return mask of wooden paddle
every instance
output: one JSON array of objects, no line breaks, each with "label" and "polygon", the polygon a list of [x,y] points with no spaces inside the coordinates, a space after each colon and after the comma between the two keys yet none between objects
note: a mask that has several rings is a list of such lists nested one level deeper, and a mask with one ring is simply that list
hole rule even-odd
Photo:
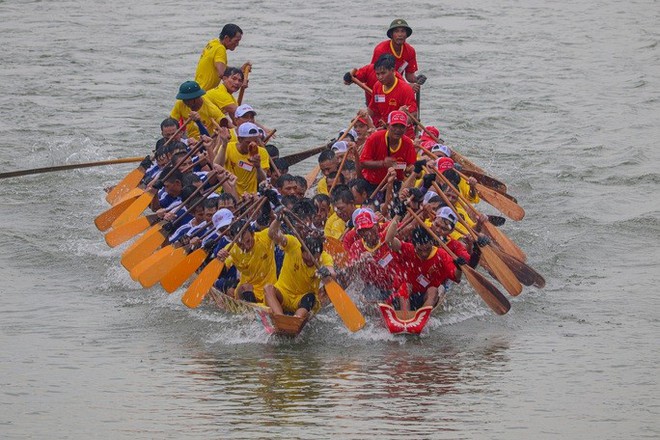
[{"label": "wooden paddle", "polygon": [[[516,296],[522,292],[522,286],[516,276],[491,248],[489,244],[480,248],[481,252],[481,256],[480,263],[483,259],[486,265],[490,270],[493,275],[505,288],[511,295]],[[440,188],[437,183],[433,182],[433,187],[443,199],[445,203],[454,213],[457,219],[466,229],[477,245],[478,235],[462,217],[458,213],[447,197]],[[445,182],[449,185],[449,181],[445,178]]]},{"label": "wooden paddle", "polygon": [[[118,226],[132,220],[136,219],[151,203],[153,199],[158,193],[159,189],[154,185],[150,184],[147,190],[130,206],[123,212],[112,222],[112,226],[116,228]],[[158,182],[164,182],[190,157],[197,152],[203,147],[203,143],[200,141],[197,145],[186,154],[163,178],[158,178]]]},{"label": "wooden paddle", "polygon": [[[213,248],[225,234],[221,234],[217,238],[206,244],[196,249],[190,248],[187,249],[187,254],[183,260],[163,276],[160,280],[161,285],[168,293],[172,293],[182,285],[206,260]],[[251,212],[256,208],[258,201],[250,206],[241,214],[234,218],[226,230],[228,231],[234,223],[240,220]]]},{"label": "wooden paddle", "polygon": [[0,179],[45,173],[50,172],[67,170],[83,168],[117,164],[140,162],[145,158],[143,157],[129,157],[125,158],[106,160],[94,162],[72,164],[55,166],[30,169],[0,173]]},{"label": "wooden paddle", "polygon": [[373,96],[373,92],[371,88],[370,88],[365,84],[356,78],[351,74],[351,78],[352,82],[359,86],[362,89],[368,94]]},{"label": "wooden paddle", "polygon": [[[105,235],[106,242],[110,247],[114,247],[127,241],[160,221],[161,217],[156,214],[150,214],[145,216],[141,216],[136,219],[123,224],[113,229]],[[204,185],[201,185],[181,204],[184,205],[194,197],[202,190]],[[180,205],[176,205],[167,209],[166,212],[174,212],[179,209]],[[207,176],[207,181],[213,177],[216,173],[214,169]],[[225,181],[229,179],[224,179]]]},{"label": "wooden paddle", "polygon": [[336,186],[338,181],[339,181],[339,175],[341,174],[345,164],[350,152],[352,151],[352,148],[349,148],[345,153],[339,166],[337,172],[336,177],[333,182],[331,186],[328,190],[328,194],[332,194],[332,192]]},{"label": "wooden paddle", "polygon": [[[481,274],[468,265],[464,263],[460,268],[465,275],[469,283],[475,290],[489,307],[496,313],[500,315],[506,314],[510,309],[511,305],[504,295],[491,283]],[[455,261],[458,257],[449,249],[441,238],[416,215],[408,206],[407,210],[424,229],[436,240]]]},{"label": "wooden paddle", "polygon": [[[457,162],[461,164],[464,168],[473,170],[483,174],[487,174],[484,170],[466,158],[456,151],[454,147],[451,148],[452,155],[452,159]],[[403,110],[411,120],[435,142],[437,143],[439,142],[438,138],[423,125],[416,117],[406,110]]]},{"label": "wooden paddle", "polygon": [[[488,220],[482,223],[483,230],[502,250],[519,260],[523,262],[527,262],[527,257],[520,247],[517,246],[507,235]],[[459,201],[469,214],[474,216],[478,216],[478,211],[472,205],[459,195]]]},{"label": "wooden paddle", "polygon": [[247,63],[246,63],[243,69],[243,74],[244,78],[243,83],[240,88],[239,95],[237,99],[237,104],[240,106],[242,103],[244,95],[245,90],[247,87],[248,78],[252,68],[251,64]]},{"label": "wooden paddle", "polygon": [[[153,253],[167,241],[168,237],[181,223],[185,217],[184,213],[171,222],[165,221],[159,223],[150,229],[141,237],[137,240],[122,254],[121,263],[126,269],[130,271],[138,264]],[[190,213],[212,193],[225,182],[220,181],[209,190],[205,197],[202,197],[186,209],[186,213]]]},{"label": "wooden paddle", "polygon": [[[333,304],[338,314],[346,326],[351,332],[355,332],[363,328],[366,323],[364,317],[351,299],[342,287],[334,280],[324,285],[326,293]],[[299,233],[293,226],[288,217],[284,216],[284,220],[296,237],[305,251],[312,255]],[[317,270],[321,268],[320,263],[315,259],[313,260]]]},{"label": "wooden paddle", "polygon": [[[140,166],[139,166],[120,181],[106,196],[106,201],[111,204],[114,205],[120,198],[131,190],[137,187],[143,178],[147,170]],[[167,140],[162,147],[169,145],[174,138],[185,129],[187,125],[192,119],[188,118]],[[150,158],[155,160],[155,155]]]},{"label": "wooden paddle", "polygon": [[[182,303],[190,308],[194,308],[198,307],[221,273],[225,263],[218,258],[213,258],[211,262],[207,265],[197,277],[190,285],[182,297]],[[248,220],[235,236],[225,249],[229,252],[232,248],[238,239],[240,239],[250,225],[251,221],[258,215],[261,207],[268,200],[264,197],[258,202],[257,209],[253,212]]]},{"label": "wooden paddle", "polygon": [[493,189],[501,193],[506,194],[507,192],[507,186],[502,182],[492,177],[482,173],[469,169],[465,169],[461,171],[469,177],[474,177],[477,181],[483,185]]},{"label": "wooden paddle", "polygon": [[292,154],[282,157],[290,167],[306,159],[322,152],[328,149],[332,146],[332,142],[324,145],[312,148],[308,150]]}]

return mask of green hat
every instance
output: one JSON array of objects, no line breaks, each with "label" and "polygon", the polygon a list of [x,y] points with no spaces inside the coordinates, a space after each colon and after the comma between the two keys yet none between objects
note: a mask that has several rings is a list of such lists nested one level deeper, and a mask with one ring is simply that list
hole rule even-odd
[{"label": "green hat", "polygon": [[199,85],[196,81],[186,81],[180,85],[179,92],[176,96],[176,99],[183,100],[187,100],[194,99],[200,97],[206,93]]},{"label": "green hat", "polygon": [[390,25],[389,30],[388,28],[387,34],[388,38],[392,38],[392,33],[394,29],[402,27],[406,29],[407,35],[409,38],[413,31],[409,26],[405,20],[401,19],[395,19]]}]

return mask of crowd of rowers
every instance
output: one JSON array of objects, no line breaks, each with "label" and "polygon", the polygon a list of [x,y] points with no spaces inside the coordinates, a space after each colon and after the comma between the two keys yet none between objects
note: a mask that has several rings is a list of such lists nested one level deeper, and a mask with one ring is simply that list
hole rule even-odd
[{"label": "crowd of rowers", "polygon": [[[461,265],[476,266],[485,237],[479,236],[478,245],[459,221],[459,216],[478,231],[484,215],[470,215],[456,199],[460,196],[472,203],[479,203],[474,179],[464,180],[456,171],[450,148],[443,144],[436,127],[427,127],[418,138],[409,114],[416,113],[415,90],[407,81],[415,81],[416,62],[406,62],[402,69],[398,65],[404,51],[415,53],[404,41],[412,32],[404,20],[394,20],[387,33],[390,39],[380,44],[386,53],[375,53],[373,63],[346,74],[347,84],[359,70],[373,72],[368,107],[358,111],[349,128],[340,132],[332,145],[318,156],[321,178],[314,187],[302,176],[290,173],[288,162],[279,156],[278,148],[268,142],[273,131],[257,119],[259,112],[247,104],[240,104],[234,96],[245,83],[246,64],[241,68],[227,66],[226,50],[235,50],[243,32],[237,25],[225,25],[218,39],[211,40],[202,53],[195,80],[181,83],[170,117],[161,122],[161,135],[153,155],[140,164],[146,171],[143,183],[161,186],[150,208],[162,218],[176,222],[168,240],[178,246],[213,246],[209,257],[223,260],[225,266],[215,285],[219,290],[237,299],[266,304],[276,314],[288,313],[303,317],[319,308],[323,295],[322,284],[334,278],[345,286],[360,279],[365,287],[361,294],[366,301],[390,303],[405,311],[442,302],[448,285],[461,280]],[[260,203],[256,215],[235,219],[248,208]],[[433,236],[441,238],[453,256],[442,248]],[[409,211],[417,213],[424,224],[415,221]]]}]

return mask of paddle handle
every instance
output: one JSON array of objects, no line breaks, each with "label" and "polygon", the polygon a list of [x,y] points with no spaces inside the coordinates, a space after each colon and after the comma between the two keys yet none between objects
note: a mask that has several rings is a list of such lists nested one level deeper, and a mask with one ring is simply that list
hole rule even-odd
[{"label": "paddle handle", "polygon": [[370,95],[373,95],[373,92],[371,88],[370,88],[365,84],[356,78],[351,74],[351,76],[352,82],[359,86],[362,89],[367,93]]},{"label": "paddle handle", "polygon": [[39,168],[0,173],[0,179],[36,174],[58,171],[91,167],[118,164],[140,162],[145,158],[143,157],[131,157],[116,159],[106,160],[95,162],[80,163]]},{"label": "paddle handle", "polygon": [[251,64],[246,64],[246,65],[243,71],[244,78],[243,83],[243,85],[241,85],[237,102],[239,106],[241,105],[243,100],[244,94],[246,88],[245,84],[246,84],[248,80],[249,74],[251,71]]}]

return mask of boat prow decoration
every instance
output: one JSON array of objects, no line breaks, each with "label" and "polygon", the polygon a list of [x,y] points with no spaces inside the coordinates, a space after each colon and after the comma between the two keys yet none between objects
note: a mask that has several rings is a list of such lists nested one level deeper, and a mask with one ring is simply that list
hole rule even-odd
[{"label": "boat prow decoration", "polygon": [[408,334],[419,334],[425,327],[434,308],[430,306],[423,307],[415,311],[404,312],[396,310],[390,305],[378,302],[378,306],[387,327],[391,334],[397,334],[403,333]]}]

